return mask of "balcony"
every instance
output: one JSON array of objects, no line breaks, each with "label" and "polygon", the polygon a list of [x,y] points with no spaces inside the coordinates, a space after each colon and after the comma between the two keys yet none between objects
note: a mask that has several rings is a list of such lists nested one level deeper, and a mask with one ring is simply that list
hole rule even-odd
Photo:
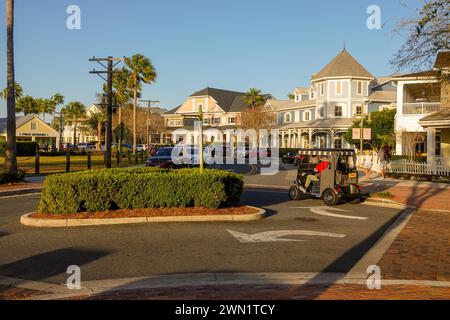
[{"label": "balcony", "polygon": [[408,115],[425,115],[433,113],[441,110],[441,106],[440,102],[420,102],[418,103],[403,103],[403,114]]}]

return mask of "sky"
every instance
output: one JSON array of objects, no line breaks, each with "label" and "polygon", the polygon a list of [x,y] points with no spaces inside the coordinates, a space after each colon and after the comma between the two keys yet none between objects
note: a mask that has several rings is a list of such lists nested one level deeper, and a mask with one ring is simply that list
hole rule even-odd
[{"label": "sky", "polygon": [[[161,101],[160,107],[170,109],[184,102],[189,95],[207,86],[238,91],[244,91],[254,87],[283,100],[294,87],[309,85],[311,75],[322,68],[343,49],[345,41],[346,49],[375,76],[383,76],[395,73],[388,63],[405,39],[392,31],[401,19],[415,16],[421,0],[255,0],[70,0],[16,0],[15,23],[15,52],[16,80],[22,85],[25,93],[36,97],[51,97],[55,92],[66,96],[66,101],[80,101],[87,105],[95,101],[97,92],[101,92],[104,80],[88,72],[100,66],[88,61],[91,56],[101,57],[108,56],[122,57],[140,53],[150,58],[158,73],[156,84],[144,85],[143,98]],[[6,46],[5,1],[1,0],[0,8],[0,88],[6,87]],[[368,18],[367,9],[371,4],[381,7],[382,30],[369,30],[365,24]],[[69,30],[65,24],[69,16],[66,11],[69,5],[78,5],[81,10],[81,30]],[[6,102],[0,101],[0,116],[6,116]]]}]

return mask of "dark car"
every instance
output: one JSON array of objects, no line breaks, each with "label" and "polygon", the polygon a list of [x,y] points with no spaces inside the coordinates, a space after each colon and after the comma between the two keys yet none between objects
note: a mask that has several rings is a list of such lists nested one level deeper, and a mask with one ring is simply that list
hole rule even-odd
[{"label": "dark car", "polygon": [[172,153],[174,149],[174,148],[169,147],[167,148],[160,148],[156,153],[154,156],[149,157],[146,163],[147,168],[148,167],[152,167],[171,168],[175,168],[176,166],[172,159]]},{"label": "dark car", "polygon": [[198,157],[199,153],[198,148],[186,147],[166,147],[158,149],[158,150],[154,156],[149,157],[146,163],[146,167],[156,167],[173,169],[178,168],[195,167],[199,165]]}]

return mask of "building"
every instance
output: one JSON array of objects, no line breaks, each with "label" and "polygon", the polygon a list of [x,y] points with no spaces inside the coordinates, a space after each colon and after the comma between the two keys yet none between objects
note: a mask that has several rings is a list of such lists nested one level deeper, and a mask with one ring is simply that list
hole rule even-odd
[{"label": "building", "polygon": [[[42,145],[46,145],[50,147],[59,145],[59,133],[48,124],[36,115],[27,115],[23,116],[16,117],[16,133],[17,141],[34,141]],[[0,137],[6,140],[7,135],[7,131],[6,126],[7,118],[0,118]]]},{"label": "building", "polygon": [[385,108],[395,108],[396,91],[391,78],[376,79],[372,74],[344,49],[333,60],[317,73],[312,76],[309,88],[296,88],[291,94],[296,98],[292,100],[277,100],[271,99],[266,102],[266,109],[276,112],[278,116],[278,128],[280,132],[280,146],[284,148],[347,148],[352,146],[343,140],[343,135],[362,114]]},{"label": "building", "polygon": [[[219,140],[229,142],[242,142],[234,139],[225,132],[228,130],[234,130],[239,128],[241,124],[241,116],[246,107],[244,100],[245,93],[241,92],[227,90],[208,87],[190,95],[183,104],[163,114],[166,132],[162,134],[161,141],[167,143],[177,143],[182,141],[188,144],[193,144],[195,139],[193,133],[195,117],[201,108],[203,112],[203,125],[205,130],[210,129],[215,129],[220,130],[222,134]],[[267,99],[272,97],[269,95],[263,95]],[[207,137],[208,141],[212,138]],[[185,129],[185,132],[180,132]]]},{"label": "building", "polygon": [[[97,142],[97,131],[88,125],[87,120],[92,114],[95,114],[101,112],[101,108],[94,104],[87,108],[86,113],[86,119],[82,120],[77,123],[76,143],[84,143]],[[74,145],[74,128],[72,123],[67,123],[64,127],[62,135],[64,144],[69,144]]]},{"label": "building", "polygon": [[[427,153],[428,161],[433,162],[438,159],[446,164],[450,164],[450,105],[448,77],[450,73],[450,52],[440,52],[437,57],[434,69],[426,71],[394,77],[397,87],[396,143],[396,153],[400,155],[410,155],[420,153]],[[447,77],[446,81],[441,80]]]}]

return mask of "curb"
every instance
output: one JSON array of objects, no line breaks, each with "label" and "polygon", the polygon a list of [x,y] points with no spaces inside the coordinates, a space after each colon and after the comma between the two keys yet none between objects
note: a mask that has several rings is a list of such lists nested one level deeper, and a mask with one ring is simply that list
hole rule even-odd
[{"label": "curb", "polygon": [[[27,300],[45,300],[66,299],[84,296],[89,296],[139,290],[145,290],[187,287],[193,288],[215,286],[235,286],[246,285],[250,286],[267,285],[316,285],[329,286],[334,284],[367,286],[367,274],[360,277],[350,276],[343,273],[328,273],[207,273],[179,274],[112,279],[83,281],[81,290],[69,290],[65,284],[40,282],[0,276],[0,284],[45,292],[44,294],[28,298]],[[382,287],[401,285],[406,286],[421,286],[437,288],[450,288],[450,282],[423,280],[382,279]]]},{"label": "curb", "polygon": [[239,215],[221,215],[199,216],[181,216],[159,217],[142,217],[120,218],[94,219],[37,219],[29,217],[36,212],[34,212],[22,215],[20,219],[20,224],[31,227],[53,228],[70,227],[96,226],[113,225],[139,224],[146,223],[159,223],[182,222],[245,222],[261,220],[266,217],[266,210],[259,208],[250,206],[246,206],[258,210],[258,212],[253,214]]},{"label": "curb", "polygon": [[8,197],[13,196],[21,195],[34,194],[40,193],[42,190],[42,186],[41,188],[23,189],[17,189],[9,191],[4,191],[0,192],[0,198]]}]

